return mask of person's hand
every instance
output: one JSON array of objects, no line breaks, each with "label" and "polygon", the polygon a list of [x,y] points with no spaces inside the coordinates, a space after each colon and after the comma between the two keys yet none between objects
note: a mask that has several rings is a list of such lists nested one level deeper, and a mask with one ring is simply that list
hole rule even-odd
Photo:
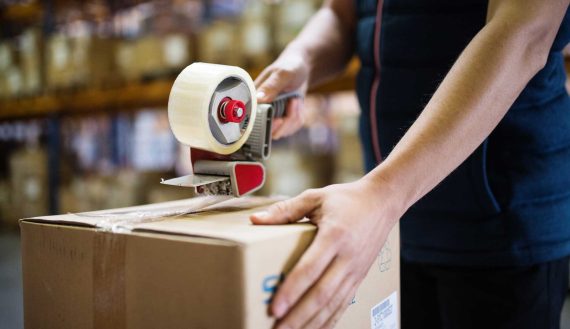
[{"label": "person's hand", "polygon": [[[259,103],[269,103],[278,95],[285,92],[298,91],[303,95],[305,94],[307,89],[310,69],[303,55],[296,51],[285,51],[276,61],[269,66],[256,78],[255,83],[257,91],[257,99]],[[303,98],[296,98],[289,101],[283,118],[277,118],[273,120],[272,127],[272,138],[277,139],[291,135],[302,127],[304,120],[302,111],[303,103]]]},{"label": "person's hand", "polygon": [[357,182],[329,186],[320,189],[308,190],[294,198],[274,204],[266,211],[251,215],[251,221],[255,224],[279,224],[294,223],[306,217],[319,228],[312,243],[289,274],[274,296],[270,311],[277,319],[276,328],[331,328],[344,312],[385,242],[389,232],[403,213],[392,201],[395,195],[386,184],[380,184],[370,181],[366,176]]}]

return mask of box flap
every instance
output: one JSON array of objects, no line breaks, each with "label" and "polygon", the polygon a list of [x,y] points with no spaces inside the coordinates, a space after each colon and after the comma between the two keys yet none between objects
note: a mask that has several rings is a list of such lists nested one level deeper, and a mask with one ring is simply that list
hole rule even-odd
[{"label": "box flap", "polygon": [[305,223],[281,225],[253,225],[249,219],[249,215],[256,211],[265,208],[262,206],[257,208],[228,212],[226,211],[206,212],[191,214],[172,219],[141,224],[136,226],[133,231],[146,231],[208,237],[227,240],[245,244],[263,240],[272,239],[281,235],[300,233],[305,231],[314,230],[315,226],[306,222]]},{"label": "box flap", "polygon": [[50,223],[55,224],[92,227],[117,233],[142,232],[153,232],[207,237],[227,240],[245,244],[260,240],[270,239],[276,236],[315,229],[313,225],[307,224],[299,224],[279,226],[264,226],[252,225],[249,219],[249,215],[275,202],[283,199],[283,197],[249,197],[237,198],[213,196],[207,196],[168,202],[98,211],[29,218],[22,221]]}]

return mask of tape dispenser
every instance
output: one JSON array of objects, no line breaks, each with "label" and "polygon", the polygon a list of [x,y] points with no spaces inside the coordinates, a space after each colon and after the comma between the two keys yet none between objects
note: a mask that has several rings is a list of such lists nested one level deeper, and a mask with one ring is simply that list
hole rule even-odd
[{"label": "tape dispenser", "polygon": [[257,104],[254,83],[248,73],[239,67],[204,63],[193,63],[184,69],[175,80],[169,96],[168,107],[168,119],[172,131],[179,142],[190,147],[192,174],[163,181],[161,183],[175,186],[194,187],[198,195],[228,195],[239,197],[256,191],[264,185],[266,175],[263,161],[269,158],[271,150],[271,129],[273,118],[283,117],[288,100],[302,96],[297,93],[280,94],[271,104]]}]

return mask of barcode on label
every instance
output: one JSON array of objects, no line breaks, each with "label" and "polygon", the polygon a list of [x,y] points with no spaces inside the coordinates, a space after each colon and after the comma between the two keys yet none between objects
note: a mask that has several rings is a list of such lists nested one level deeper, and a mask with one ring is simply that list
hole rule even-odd
[{"label": "barcode on label", "polygon": [[371,329],[398,329],[398,309],[397,292],[393,292],[390,296],[376,305],[371,309]]}]

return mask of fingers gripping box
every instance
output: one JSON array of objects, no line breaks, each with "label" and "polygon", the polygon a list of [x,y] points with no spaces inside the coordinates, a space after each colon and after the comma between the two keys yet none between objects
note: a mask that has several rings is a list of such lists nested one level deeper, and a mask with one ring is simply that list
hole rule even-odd
[{"label": "fingers gripping box", "polygon": [[[212,200],[207,197],[134,207],[86,213],[30,218],[21,221],[25,328],[271,328],[274,320],[267,315],[268,305],[277,286],[310,244],[317,229],[309,223],[276,226],[254,226],[249,221],[249,215],[266,207],[276,199],[244,198],[231,200],[204,208]],[[350,305],[336,328],[399,328],[399,232],[397,226],[392,232]]]}]

